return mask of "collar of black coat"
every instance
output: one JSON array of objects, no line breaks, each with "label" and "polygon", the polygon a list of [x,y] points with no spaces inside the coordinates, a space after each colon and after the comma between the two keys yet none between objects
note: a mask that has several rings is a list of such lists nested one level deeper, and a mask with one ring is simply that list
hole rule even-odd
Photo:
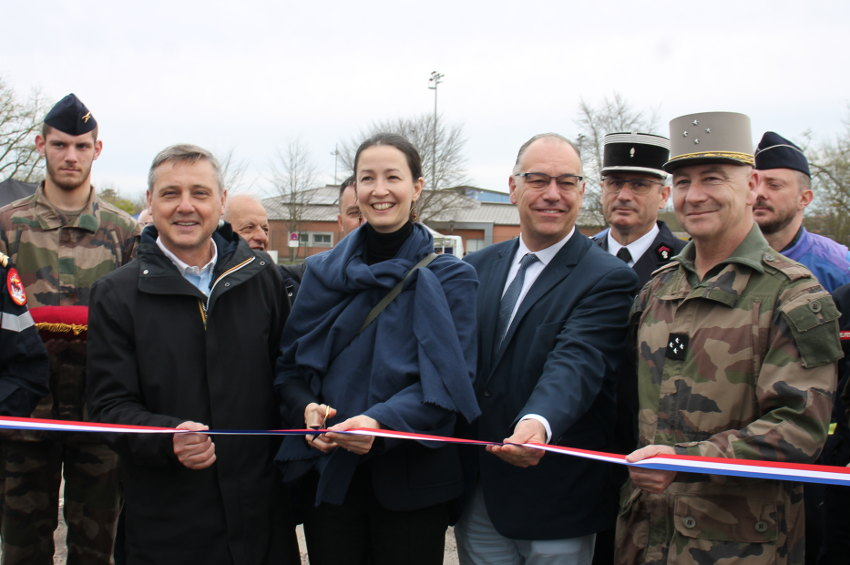
[{"label": "collar of black coat", "polygon": [[[139,270],[139,290],[155,294],[186,294],[196,296],[202,300],[206,298],[202,293],[181,276],[173,262],[165,256],[156,244],[158,233],[154,225],[149,225],[143,230],[138,250]],[[218,259],[214,268],[214,281],[227,271],[246,263],[252,264],[250,269],[241,269],[238,275],[233,278],[230,288],[253,275],[257,268],[263,268],[272,261],[266,254],[253,251],[244,239],[234,232],[229,223],[224,223],[211,235],[218,249]],[[209,301],[213,300],[212,293]]]},{"label": "collar of black coat", "polygon": [[[231,225],[224,221],[213,233],[211,238],[215,243],[217,247],[219,256],[214,271],[216,275],[221,273],[225,269],[221,266],[228,264],[228,260],[238,247],[241,240],[240,236],[233,231]],[[140,243],[140,255],[143,249],[149,252],[148,246],[152,245],[156,248],[156,240],[159,235],[155,225],[151,224],[144,228],[141,234]]]}]

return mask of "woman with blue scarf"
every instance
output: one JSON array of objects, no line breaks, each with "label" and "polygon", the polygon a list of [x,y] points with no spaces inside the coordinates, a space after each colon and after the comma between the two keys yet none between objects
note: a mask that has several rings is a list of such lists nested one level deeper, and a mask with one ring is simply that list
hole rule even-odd
[{"label": "woman with blue scarf", "polygon": [[424,188],[419,153],[407,140],[397,135],[379,134],[362,143],[355,156],[356,195],[365,223],[330,251],[311,258],[285,330],[276,383],[284,415],[291,425],[330,429],[327,434],[285,438],[277,458],[287,477],[296,477],[312,467],[319,472],[315,506],[306,511],[305,531],[311,564],[442,564],[450,502],[461,494],[463,483],[457,446],[336,433],[351,428],[380,428],[435,435],[452,435],[458,416],[472,422],[479,413],[472,385],[476,358],[475,299],[478,280],[472,267],[450,255],[440,255],[405,279],[403,290],[364,328],[363,323],[377,304],[435,247],[427,228],[414,222],[414,204]]}]

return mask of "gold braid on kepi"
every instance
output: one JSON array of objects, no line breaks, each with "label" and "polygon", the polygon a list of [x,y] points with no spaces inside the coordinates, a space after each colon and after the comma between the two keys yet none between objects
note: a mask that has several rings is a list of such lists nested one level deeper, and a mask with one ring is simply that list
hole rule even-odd
[{"label": "gold braid on kepi", "polygon": [[727,151],[707,151],[705,152],[697,152],[677,155],[669,160],[668,163],[673,163],[682,159],[727,159],[736,161],[753,166],[754,162],[754,156],[751,154]]},{"label": "gold braid on kepi", "polygon": [[88,321],[88,306],[43,306],[30,309],[36,327],[43,341],[52,339],[75,340],[83,340],[87,339]]}]

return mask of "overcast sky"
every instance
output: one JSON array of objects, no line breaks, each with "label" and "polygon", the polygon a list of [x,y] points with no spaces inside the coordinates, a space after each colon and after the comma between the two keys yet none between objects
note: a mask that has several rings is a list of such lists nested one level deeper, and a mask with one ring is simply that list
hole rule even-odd
[{"label": "overcast sky", "polygon": [[438,99],[441,118],[464,126],[469,179],[473,185],[504,191],[517,148],[536,132],[555,131],[574,138],[579,100],[595,102],[618,91],[635,108],[658,113],[657,132],[667,135],[667,122],[680,114],[715,110],[738,111],[752,116],[754,142],[769,128],[793,139],[809,129],[817,139],[828,139],[842,131],[850,100],[850,1],[574,1],[336,1],[205,1],[87,2],[83,1],[4,2],[0,75],[22,97],[37,89],[52,102],[74,91],[98,119],[104,150],[94,169],[95,186],[111,185],[132,196],[144,191],[148,164],[159,150],[178,141],[196,143],[221,154],[230,151],[248,166],[249,192],[272,195],[268,176],[277,151],[297,137],[308,147],[324,182],[333,182],[335,143],[355,136],[374,121],[433,112],[434,96],[427,79],[434,69],[444,74]]}]

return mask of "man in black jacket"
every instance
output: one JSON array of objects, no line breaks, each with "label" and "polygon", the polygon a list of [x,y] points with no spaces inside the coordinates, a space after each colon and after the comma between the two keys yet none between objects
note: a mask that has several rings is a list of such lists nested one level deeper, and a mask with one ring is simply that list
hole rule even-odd
[{"label": "man in black jacket", "polygon": [[[144,229],[136,260],[99,281],[93,289],[90,312],[88,387],[92,419],[106,423],[172,427],[199,432],[209,429],[264,430],[281,426],[272,385],[281,329],[290,309],[279,271],[264,254],[257,254],[226,224],[218,228],[226,195],[221,183],[219,166],[212,155],[200,147],[182,145],[167,148],[154,159],[149,176],[147,199],[155,224]],[[168,435],[120,435],[113,439],[122,460],[122,476],[126,499],[125,550],[127,563],[198,563],[231,565],[299,562],[293,528],[285,522],[288,509],[272,461],[278,442],[267,436],[214,436],[191,432]]]}]

